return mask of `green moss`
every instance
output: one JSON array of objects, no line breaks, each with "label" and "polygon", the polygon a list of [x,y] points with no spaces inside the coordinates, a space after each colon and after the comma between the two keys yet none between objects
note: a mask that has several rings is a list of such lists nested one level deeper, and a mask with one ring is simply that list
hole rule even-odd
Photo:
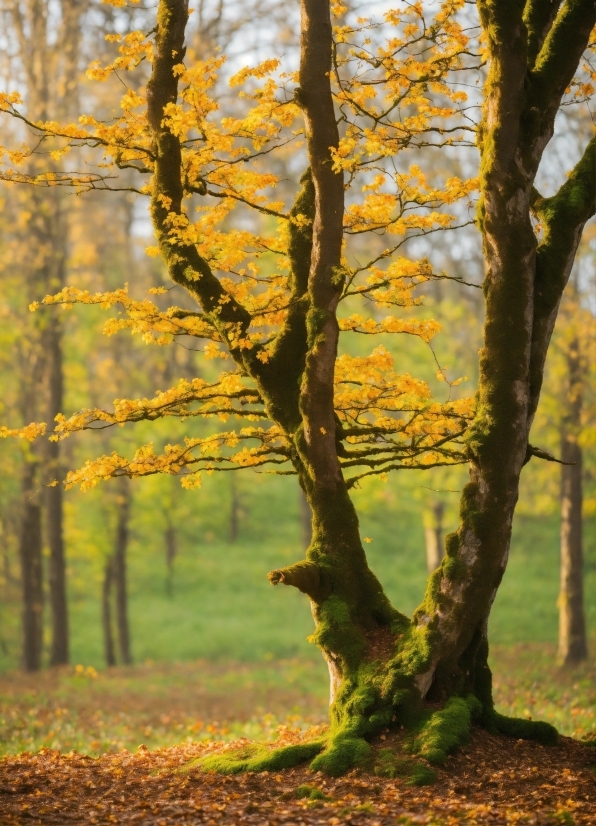
[{"label": "green moss", "polygon": [[375,774],[382,777],[395,778],[397,777],[406,779],[406,785],[419,786],[432,784],[436,779],[436,772],[428,766],[423,763],[407,758],[397,756],[392,749],[388,748],[379,750],[377,754],[374,769]]},{"label": "green moss", "polygon": [[308,311],[306,319],[307,338],[309,349],[313,349],[315,345],[317,338],[320,334],[325,322],[332,316],[329,312],[316,307],[311,307]]},{"label": "green moss", "polygon": [[277,771],[293,767],[312,758],[321,751],[325,744],[325,739],[319,739],[308,742],[279,748],[272,748],[263,744],[252,744],[239,749],[231,749],[201,758],[188,765],[185,769],[189,770],[194,768],[229,775],[247,772]]},{"label": "green moss", "polygon": [[545,745],[557,745],[559,738],[558,731],[551,725],[545,722],[508,717],[494,712],[492,718],[494,729],[498,732],[507,736],[519,739],[536,741]]},{"label": "green moss", "polygon": [[322,602],[317,611],[317,618],[318,627],[314,634],[309,637],[309,641],[314,643],[324,650],[329,652],[344,661],[345,671],[355,669],[362,655],[365,645],[364,636],[352,620],[350,609],[347,603],[336,595],[332,595]]},{"label": "green moss", "polygon": [[372,749],[368,742],[362,737],[347,736],[342,734],[334,736],[326,750],[318,755],[311,763],[311,769],[315,771],[322,771],[330,776],[337,777],[341,776],[353,767],[364,767],[369,763],[372,755]]},{"label": "green moss", "polygon": [[304,784],[296,788],[294,792],[294,797],[298,799],[321,800],[329,800],[330,798],[321,790],[314,786]]},{"label": "green moss", "polygon": [[453,697],[448,700],[443,708],[431,714],[413,741],[410,747],[413,753],[417,754],[434,764],[441,765],[445,762],[448,754],[468,741],[473,718],[479,716],[482,710],[482,705],[472,694],[465,698]]}]

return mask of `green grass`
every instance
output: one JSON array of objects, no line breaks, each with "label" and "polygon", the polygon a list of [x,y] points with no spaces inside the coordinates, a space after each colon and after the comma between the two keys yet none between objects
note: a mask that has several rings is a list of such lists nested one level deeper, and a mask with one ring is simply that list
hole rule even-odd
[{"label": "green grass", "polygon": [[[102,552],[110,543],[110,530],[93,495],[73,498],[68,510],[69,592],[73,663],[100,671],[95,678],[92,671],[48,673],[30,678],[17,673],[20,638],[18,589],[4,587],[0,615],[0,738],[4,751],[34,750],[43,746],[97,753],[107,749],[134,748],[143,741],[151,747],[204,737],[273,739],[280,724],[307,726],[326,719],[327,671],[317,650],[305,640],[313,628],[308,601],[294,589],[268,584],[266,572],[302,558],[297,487],[293,479],[258,478],[241,482],[241,533],[235,545],[227,541],[229,481],[217,479],[206,491],[176,493],[180,528],[180,554],[176,561],[173,597],[165,595],[165,566],[159,510],[159,487],[140,487],[135,500],[129,561],[130,607],[134,668],[103,671],[100,607]],[[547,720],[564,733],[582,736],[596,732],[596,673],[591,665],[566,673],[556,667],[558,564],[558,519],[523,516],[516,519],[510,562],[489,623],[497,709],[505,715]],[[365,546],[371,563],[396,607],[410,613],[421,600],[426,580],[422,522],[417,492],[430,482],[426,474],[415,474],[402,484],[365,486],[356,493],[363,535],[374,540]],[[593,640],[596,632],[596,578],[593,530],[586,537],[586,610]]]},{"label": "green grass", "polygon": [[[0,753],[34,752],[43,747],[77,751],[93,755],[125,748],[133,752],[142,743],[151,748],[198,740],[236,740],[243,737],[251,740],[274,741],[280,733],[280,726],[303,730],[326,723],[328,690],[326,670],[318,659],[295,659],[254,663],[227,662],[144,665],[99,671],[71,668],[29,676],[16,672],[0,676]],[[573,671],[562,671],[554,664],[554,646],[536,643],[493,649],[492,662],[495,673],[495,701],[501,714],[544,720],[555,725],[562,733],[577,737],[596,736],[596,664],[587,664]]]},{"label": "green grass", "polygon": [[[200,658],[211,660],[260,661],[266,658],[319,658],[315,649],[305,641],[313,627],[308,602],[295,588],[271,587],[266,578],[267,572],[302,558],[297,487],[294,479],[258,479],[251,486],[245,477],[241,491],[243,513],[239,541],[231,545],[226,537],[229,500],[228,482],[217,479],[208,491],[178,493],[186,513],[181,524],[180,553],[175,565],[173,598],[166,595],[162,534],[156,510],[156,490],[140,489],[133,512],[132,539],[129,556],[130,610],[134,662],[194,661]],[[490,621],[490,642],[496,646],[533,642],[555,643],[557,637],[558,519],[521,517],[516,520],[509,566],[497,597]],[[409,614],[421,600],[426,580],[423,529],[419,502],[411,495],[428,483],[428,475],[415,474],[403,487],[379,484],[366,486],[356,494],[364,535],[374,540],[366,546],[372,569],[377,573],[394,605]],[[102,554],[95,537],[99,536],[109,548],[109,533],[98,512],[93,523],[93,494],[77,497],[69,513],[69,591],[73,662],[100,668],[103,664],[100,612]],[[18,590],[12,589],[0,608],[0,672],[17,666],[20,644]],[[593,537],[587,536],[586,607],[590,629],[596,630],[596,578]],[[89,536],[71,527],[85,515],[89,520]]]}]

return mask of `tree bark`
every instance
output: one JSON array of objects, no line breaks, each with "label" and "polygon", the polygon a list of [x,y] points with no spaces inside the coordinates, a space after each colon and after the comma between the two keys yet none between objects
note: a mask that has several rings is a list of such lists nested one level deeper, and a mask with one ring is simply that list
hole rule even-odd
[{"label": "tree bark", "polygon": [[26,462],[24,470],[22,493],[22,515],[20,541],[19,545],[23,601],[23,666],[26,671],[34,672],[41,668],[43,640],[43,581],[41,507],[37,500],[35,487],[37,475],[37,468],[35,462]]},{"label": "tree bark", "polygon": [[582,508],[583,502],[582,477],[582,450],[577,440],[581,425],[581,412],[582,404],[579,341],[575,338],[571,343],[566,355],[568,383],[568,389],[561,431],[561,460],[567,464],[561,466],[561,526],[559,616],[559,633],[558,658],[562,665],[574,665],[588,657],[583,591]]},{"label": "tree bark", "polygon": [[104,654],[107,667],[112,667],[116,665],[116,659],[114,641],[112,611],[112,597],[114,578],[114,560],[111,555],[105,560],[102,588],[102,625],[104,648]]},{"label": "tree bark", "polygon": [[303,545],[307,548],[310,546],[312,538],[312,514],[307,500],[302,489],[299,489],[300,520],[301,532]]},{"label": "tree bark", "polygon": [[121,662],[126,665],[130,665],[132,661],[130,642],[130,632],[128,614],[127,561],[127,553],[129,538],[129,527],[131,496],[128,479],[123,476],[118,503],[118,512],[115,547],[113,558],[113,573],[116,601],[116,623],[118,634],[118,643]]}]

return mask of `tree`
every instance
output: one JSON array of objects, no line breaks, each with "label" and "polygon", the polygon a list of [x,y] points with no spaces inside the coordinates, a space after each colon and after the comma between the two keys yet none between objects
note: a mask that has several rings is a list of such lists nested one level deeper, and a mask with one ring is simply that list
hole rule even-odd
[{"label": "tree", "polygon": [[[155,33],[127,35],[115,64],[91,68],[99,80],[151,58],[152,69],[146,97],[129,89],[123,98],[124,116],[107,124],[85,115],[80,126],[27,122],[41,140],[62,138],[64,153],[75,147],[103,147],[105,164],[151,175],[138,192],[148,196],[157,245],[172,282],[195,300],[195,310],[133,299],[125,289],[95,296],[71,287],[45,299],[45,304],[93,303],[123,307],[123,315],[107,323],[110,332],[128,328],[161,345],[182,334],[207,339],[206,356],[228,356],[235,368],[209,379],[186,381],[149,399],[116,401],[114,411],[88,410],[58,418],[51,437],[61,439],[85,429],[164,418],[238,418],[244,427],[191,436],[157,454],[149,443],[129,459],[112,452],[67,475],[67,483],[90,487],[109,477],[179,474],[187,487],[198,485],[201,471],[271,468],[296,473],[312,513],[312,540],[303,561],[269,573],[270,582],[294,586],[310,598],[315,624],[313,639],[328,662],[331,687],[331,728],[327,738],[261,756],[227,756],[233,767],[274,768],[316,755],[312,767],[337,774],[367,758],[369,738],[393,723],[416,727],[413,750],[436,763],[466,736],[473,716],[489,729],[553,742],[557,734],[549,725],[505,719],[493,707],[487,643],[487,617],[505,568],[521,468],[538,451],[528,440],[554,320],[584,223],[594,213],[594,140],[555,197],[542,198],[532,186],[560,104],[588,45],[596,14],[591,0],[556,3],[478,3],[489,69],[479,141],[481,166],[479,218],[488,271],[484,286],[486,321],[477,400],[433,401],[424,382],[396,374],[388,351],[378,346],[367,358],[338,353],[339,331],[372,334],[404,332],[430,340],[438,325],[412,317],[379,316],[379,310],[413,306],[416,287],[437,276],[428,263],[397,257],[405,239],[454,226],[444,207],[469,196],[476,183],[451,179],[440,186],[429,183],[418,166],[403,170],[400,153],[464,143],[471,127],[464,94],[446,80],[479,65],[458,17],[460,2],[446,2],[431,21],[420,3],[386,14],[389,40],[373,46],[373,25],[333,26],[328,0],[302,0],[300,72],[273,80],[277,59],[229,78],[253,104],[244,115],[218,120],[213,95],[223,58],[185,66],[184,39],[189,10],[185,0],[160,0]],[[394,609],[367,563],[349,490],[366,477],[409,467],[431,467],[466,461],[470,463],[470,480],[463,492],[459,530],[447,538],[445,556],[430,581],[424,601],[411,619]],[[266,164],[296,140],[296,119],[305,138],[304,172],[291,210],[265,196],[278,183]],[[8,169],[5,179],[83,190],[118,187],[108,172],[30,177]],[[362,266],[350,246],[365,233],[385,234],[387,245]],[[234,209],[261,214],[265,228],[279,222],[280,232],[257,232],[229,217]],[[4,96],[4,110],[22,119],[15,94]],[[348,314],[363,299],[375,308],[368,319],[357,313]],[[187,202],[197,195],[199,218],[191,222]],[[284,96],[284,85],[297,79],[299,86]],[[542,229],[532,227],[532,212],[540,217]],[[364,198],[356,195],[355,182],[363,184]]]},{"label": "tree", "polygon": [[584,453],[582,441],[593,407],[591,373],[593,369],[588,355],[593,333],[594,317],[587,307],[585,291],[579,290],[577,272],[571,289],[562,305],[560,330],[556,339],[551,362],[551,376],[555,380],[548,390],[548,399],[560,443],[561,472],[560,479],[560,502],[561,524],[558,659],[562,665],[573,666],[588,657],[587,631],[584,607],[583,495]]},{"label": "tree", "polygon": [[[23,501],[21,509],[21,561],[24,601],[32,600],[31,605],[24,604],[24,661],[28,670],[36,670],[41,665],[41,652],[43,583],[41,559],[44,521],[49,549],[48,575],[51,628],[50,665],[60,665],[68,663],[69,647],[65,552],[63,534],[63,492],[60,486],[47,487],[42,501],[37,491],[38,486],[60,474],[60,443],[48,441],[41,456],[35,449],[24,453],[23,480]],[[47,120],[50,110],[61,119],[72,117],[77,108],[77,85],[81,40],[81,20],[89,3],[64,0],[53,6],[45,0],[4,0],[0,9],[6,28],[16,45],[28,110]],[[68,250],[68,221],[62,192],[34,189],[21,195],[19,208],[27,217],[16,235],[20,250],[18,256],[25,282],[23,296],[28,304],[42,291],[59,289],[64,285]],[[24,423],[39,418],[42,410],[46,409],[50,421],[63,409],[63,377],[62,326],[57,315],[44,313],[19,339],[20,404]],[[31,174],[42,168],[45,162],[31,156],[29,164]],[[39,616],[35,624],[26,619],[33,612]]]}]

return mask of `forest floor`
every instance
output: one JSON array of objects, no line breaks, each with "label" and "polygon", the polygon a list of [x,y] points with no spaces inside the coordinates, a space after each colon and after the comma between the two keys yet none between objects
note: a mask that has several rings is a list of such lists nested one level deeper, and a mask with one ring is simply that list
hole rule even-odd
[{"label": "forest floor", "polygon": [[[194,758],[237,742],[299,739],[310,728],[326,722],[326,673],[319,660],[265,660],[258,663],[207,663],[149,664],[99,671],[83,666],[28,675],[13,672],[0,675],[0,783],[0,824],[135,823],[169,826],[179,823],[231,824],[362,824],[383,826],[416,823],[443,826],[458,824],[596,824],[596,748],[577,742],[585,737],[596,743],[596,665],[592,662],[572,671],[562,671],[554,664],[554,649],[543,644],[527,644],[492,650],[497,708],[505,714],[551,721],[564,735],[558,748],[520,742],[476,731],[469,746],[449,758],[433,786],[409,787],[404,779],[387,779],[356,772],[335,781],[301,768],[279,773],[224,778],[195,769],[183,774],[178,769]],[[391,746],[390,733],[380,746]]]},{"label": "forest floor", "polygon": [[[186,766],[199,756],[232,746],[219,742],[190,744],[151,751],[142,745],[135,753],[123,752],[93,758],[74,753],[63,755],[52,749],[0,760],[0,809],[3,826],[30,824],[144,824],[155,826],[194,824],[281,826],[308,826],[316,824],[367,826],[483,824],[592,825],[596,822],[596,749],[565,737],[555,747],[505,739],[476,730],[468,747],[449,758],[432,786],[412,787],[403,779],[383,779],[356,769],[340,779],[331,779],[301,767],[282,772],[223,776]],[[295,736],[291,732],[281,736],[284,743]],[[391,744],[390,734],[381,745]]]}]

